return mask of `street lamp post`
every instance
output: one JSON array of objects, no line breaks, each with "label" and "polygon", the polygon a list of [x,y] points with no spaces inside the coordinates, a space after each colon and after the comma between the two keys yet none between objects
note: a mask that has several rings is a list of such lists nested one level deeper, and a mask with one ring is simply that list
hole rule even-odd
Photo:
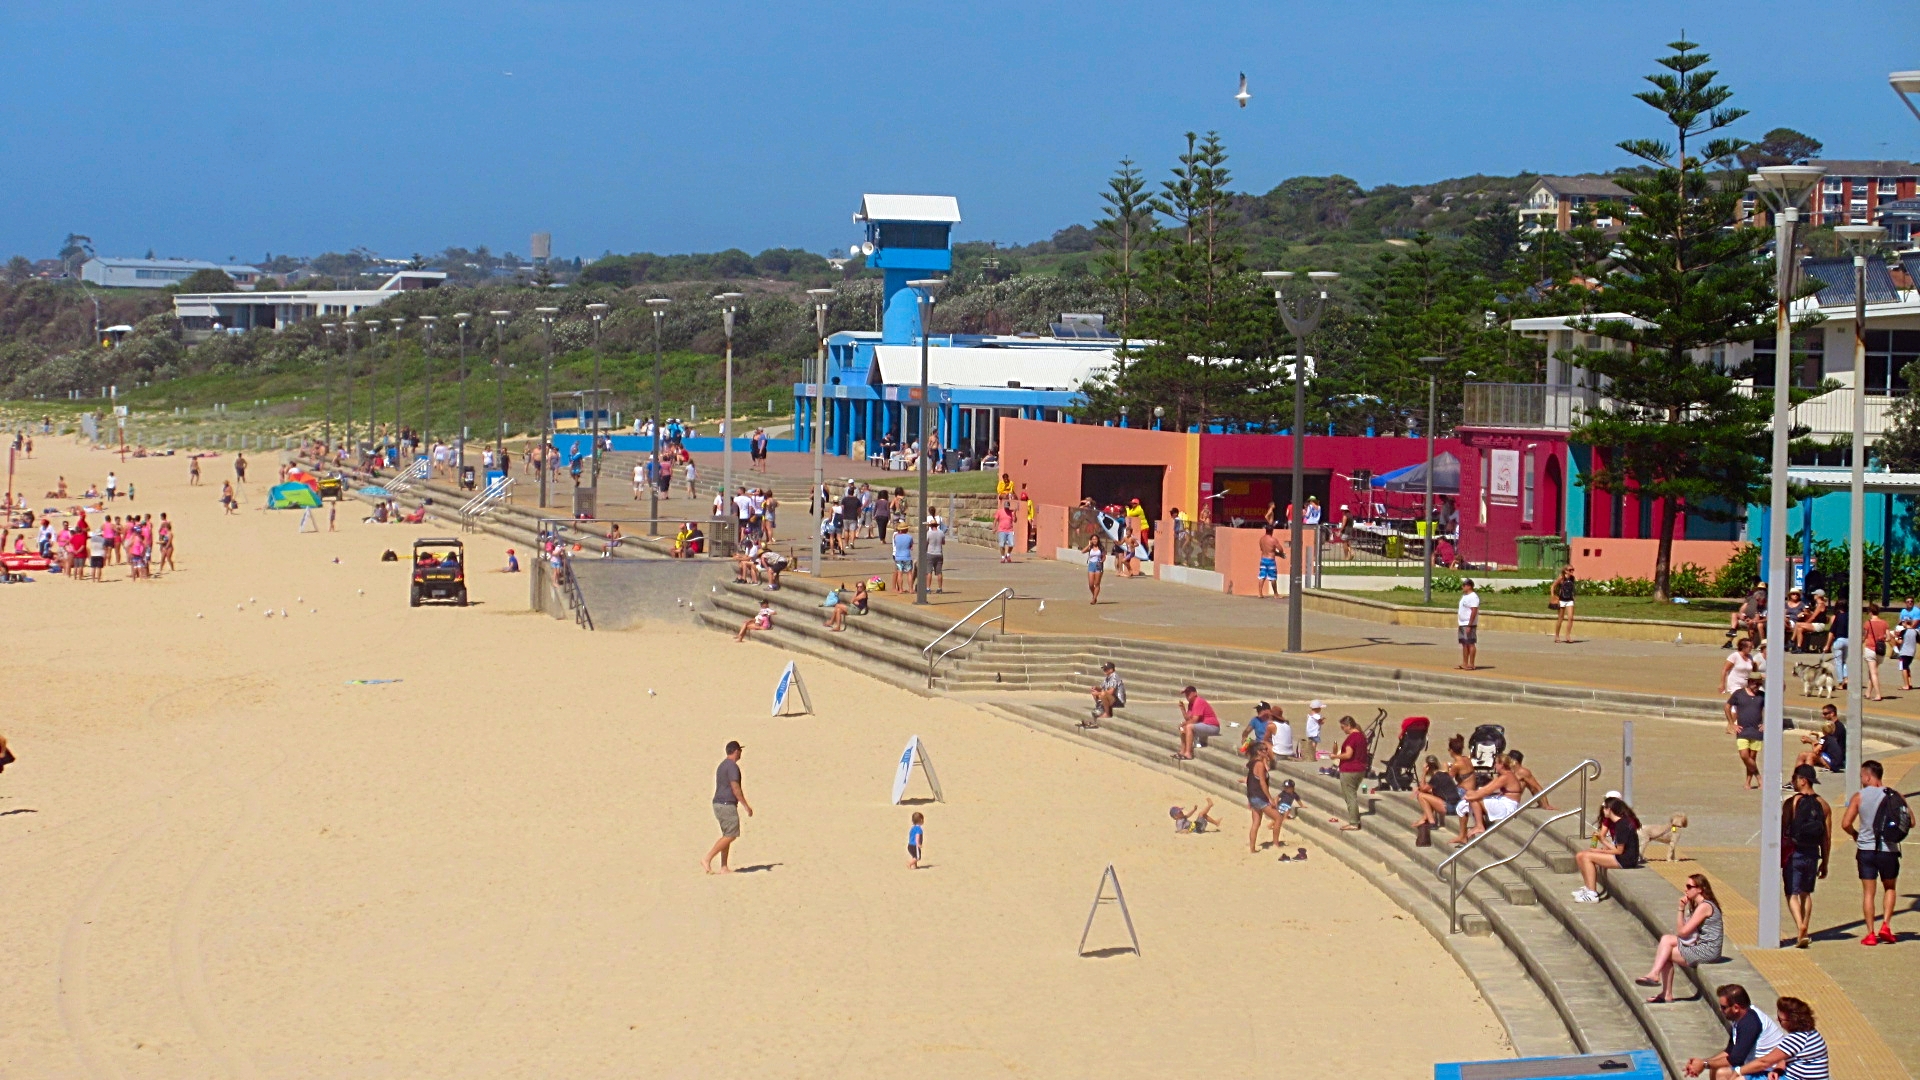
[{"label": "street lamp post", "polygon": [[472,315],[467,312],[457,312],[454,317],[457,321],[459,334],[458,389],[458,414],[456,420],[456,482],[464,475],[464,454],[468,431],[468,407],[466,382],[467,370],[468,330]]},{"label": "street lamp post", "polygon": [[721,433],[723,445],[723,501],[733,498],[733,343],[736,315],[744,294],[739,292],[726,292],[713,297],[721,304],[725,336],[724,413]]},{"label": "street lamp post", "polygon": [[371,450],[378,452],[377,417],[377,347],[378,335],[382,326],[382,320],[376,318],[367,320],[365,324],[369,334],[369,380],[367,394],[369,401],[369,422],[367,428],[367,441]]},{"label": "street lamp post", "polygon": [[1920,119],[1920,105],[1916,105],[1916,98],[1920,98],[1920,70],[1893,72],[1889,76],[1889,84],[1903,102],[1915,115],[1916,119]]},{"label": "street lamp post", "polygon": [[408,323],[407,319],[395,317],[390,320],[394,328],[393,363],[394,407],[394,421],[391,440],[394,467],[399,468],[401,449],[402,419],[401,406],[403,357],[401,352],[402,336]]},{"label": "street lamp post", "polygon": [[333,323],[323,323],[322,328],[326,338],[328,358],[324,397],[323,445],[327,456],[331,456],[333,450],[331,424],[332,417],[331,402],[334,369],[337,365],[334,347],[334,335],[337,325]]},{"label": "street lamp post", "polygon": [[[814,378],[815,388],[812,406],[812,441],[813,486],[809,501],[810,505],[821,497],[824,482],[825,386],[827,382],[827,360],[826,319],[835,291],[831,289],[810,289],[807,294],[813,301],[817,342]],[[814,521],[809,562],[810,572],[817,580],[822,572],[822,556],[818,525],[825,506],[814,505],[813,510]],[[888,538],[882,537],[883,544]]]},{"label": "street lamp post", "polygon": [[[1763,166],[1748,180],[1775,211],[1776,314],[1775,357],[1767,560],[1764,579],[1770,583],[1767,601],[1764,730],[1760,795],[1760,845],[1756,899],[1758,906],[1757,946],[1768,949],[1779,948],[1781,875],[1780,854],[1781,834],[1777,785],[1781,778],[1784,723],[1786,648],[1785,643],[1786,544],[1791,393],[1791,308],[1795,282],[1795,241],[1800,201],[1812,190],[1825,168],[1807,165]],[[1859,640],[1859,615],[1856,611],[1854,639]]]},{"label": "street lamp post", "polygon": [[592,381],[592,417],[590,427],[590,434],[592,450],[591,467],[591,486],[594,492],[596,515],[598,511],[597,505],[598,484],[601,468],[599,421],[601,409],[601,334],[603,319],[611,306],[605,303],[591,303],[585,306],[592,318],[594,351]]},{"label": "street lamp post", "polygon": [[542,320],[544,351],[544,363],[541,402],[542,415],[541,446],[539,458],[540,476],[539,498],[542,509],[549,507],[549,479],[554,463],[548,459],[553,451],[552,423],[551,380],[553,361],[552,329],[559,309],[555,307],[538,307],[534,310]]},{"label": "street lamp post", "polygon": [[437,317],[430,315],[423,315],[418,318],[423,325],[424,342],[423,365],[423,423],[419,437],[419,444],[431,451],[432,444],[431,433],[431,398],[433,351]]},{"label": "street lamp post", "polygon": [[660,453],[661,437],[660,405],[662,372],[662,326],[666,310],[671,304],[670,298],[651,298],[646,301],[651,313],[654,327],[654,360],[652,390],[649,408],[651,433],[651,456],[653,468],[653,483],[650,488],[650,519],[655,535],[660,533],[658,514],[658,492],[667,485],[662,482]]},{"label": "street lamp post", "polygon": [[505,429],[504,408],[505,385],[504,346],[504,330],[514,313],[507,310],[493,310],[489,312],[494,325],[494,357],[492,362],[494,369],[496,388],[496,420],[493,426],[495,439],[495,467],[504,473],[504,433]]},{"label": "street lamp post", "polygon": [[916,605],[927,605],[927,558],[926,553],[929,507],[929,460],[932,444],[929,433],[929,361],[930,321],[937,295],[947,282],[940,279],[915,279],[906,283],[917,292],[921,351],[921,367],[918,394],[918,518],[915,558]]},{"label": "street lamp post", "polygon": [[360,325],[359,321],[348,319],[341,324],[346,336],[347,347],[344,409],[345,419],[345,433],[344,443],[350,452],[350,456],[357,456],[357,447],[353,435],[354,416],[352,398],[354,374],[357,358],[357,331]]},{"label": "street lamp post", "polygon": [[1423,513],[1424,554],[1423,561],[1423,604],[1431,605],[1432,601],[1433,558],[1436,538],[1434,519],[1434,485],[1435,457],[1434,453],[1437,375],[1437,366],[1445,362],[1445,357],[1423,356],[1418,361],[1428,367],[1429,391],[1425,426],[1426,456]]},{"label": "street lamp post", "polygon": [[1154,430],[1161,430],[1165,412],[1164,406],[1160,406],[1156,405],[1153,410],[1154,422]]},{"label": "street lamp post", "polygon": [[[1848,604],[1851,641],[1864,643],[1864,505],[1866,361],[1865,299],[1868,259],[1887,232],[1882,226],[1867,224],[1836,225],[1834,231],[1852,253],[1854,273],[1854,294],[1853,406],[1850,475]],[[1842,771],[1843,794],[1849,797],[1858,786],[1857,766],[1862,757],[1864,713],[1862,678],[1854,677],[1847,682],[1847,761],[1851,767]],[[1856,658],[1864,656],[1862,643],[1852,648]]]},{"label": "street lamp post", "polygon": [[1302,565],[1303,561],[1305,387],[1308,339],[1322,320],[1327,300],[1327,285],[1340,276],[1334,272],[1308,272],[1309,293],[1297,306],[1288,304],[1284,287],[1296,274],[1289,271],[1269,271],[1262,274],[1274,283],[1274,295],[1282,321],[1295,342],[1294,385],[1294,413],[1291,428],[1292,444],[1287,652],[1299,652],[1302,648]]}]

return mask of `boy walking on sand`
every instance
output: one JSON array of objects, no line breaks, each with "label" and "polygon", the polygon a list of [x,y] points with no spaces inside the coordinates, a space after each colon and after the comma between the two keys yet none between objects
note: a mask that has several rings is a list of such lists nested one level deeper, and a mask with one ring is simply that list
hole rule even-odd
[{"label": "boy walking on sand", "polygon": [[909,858],[907,866],[911,869],[920,869],[919,862],[922,856],[924,839],[924,813],[916,811],[912,815],[907,844]]}]

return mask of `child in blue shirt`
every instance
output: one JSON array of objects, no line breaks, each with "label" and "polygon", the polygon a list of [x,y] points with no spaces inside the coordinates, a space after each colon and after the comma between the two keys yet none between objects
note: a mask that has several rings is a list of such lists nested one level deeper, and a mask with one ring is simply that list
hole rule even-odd
[{"label": "child in blue shirt", "polygon": [[912,825],[909,831],[907,846],[907,851],[909,855],[908,865],[910,869],[919,869],[919,861],[922,856],[924,837],[924,814],[916,811],[912,816]]}]

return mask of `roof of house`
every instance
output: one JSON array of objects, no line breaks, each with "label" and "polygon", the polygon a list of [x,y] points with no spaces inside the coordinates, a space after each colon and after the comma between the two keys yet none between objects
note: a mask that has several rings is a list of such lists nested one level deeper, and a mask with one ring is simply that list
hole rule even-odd
[{"label": "roof of house", "polygon": [[1828,177],[1855,176],[1891,177],[1920,176],[1920,164],[1896,160],[1871,160],[1811,159],[1808,164],[1824,167]]},{"label": "roof of house", "polygon": [[85,261],[91,263],[96,262],[107,266],[140,269],[218,269],[226,271],[240,271],[255,274],[262,272],[257,268],[249,265],[230,265],[201,260],[162,258],[156,259],[95,256]]},{"label": "roof of house", "polygon": [[1623,199],[1630,197],[1630,193],[1610,179],[1594,177],[1541,176],[1536,181],[1536,186],[1544,186],[1557,195],[1576,195]]},{"label": "roof of house", "polygon": [[856,217],[858,221],[955,224],[962,221],[956,197],[939,195],[875,194],[863,194],[861,208]]},{"label": "roof of house", "polygon": [[[1074,390],[1094,374],[1113,365],[1112,350],[1077,348],[981,348],[930,346],[927,351],[928,383],[944,386],[1006,388]],[[920,382],[920,348],[912,345],[876,345],[868,383],[905,384]]]}]

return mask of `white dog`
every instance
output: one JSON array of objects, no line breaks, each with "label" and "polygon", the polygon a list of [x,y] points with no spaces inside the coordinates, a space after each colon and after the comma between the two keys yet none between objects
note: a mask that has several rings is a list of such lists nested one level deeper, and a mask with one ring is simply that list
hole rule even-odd
[{"label": "white dog", "polygon": [[1815,696],[1831,699],[1838,684],[1837,672],[1832,659],[1824,659],[1817,661],[1805,661],[1796,663],[1793,670],[1802,683],[1804,696],[1810,697]]}]

